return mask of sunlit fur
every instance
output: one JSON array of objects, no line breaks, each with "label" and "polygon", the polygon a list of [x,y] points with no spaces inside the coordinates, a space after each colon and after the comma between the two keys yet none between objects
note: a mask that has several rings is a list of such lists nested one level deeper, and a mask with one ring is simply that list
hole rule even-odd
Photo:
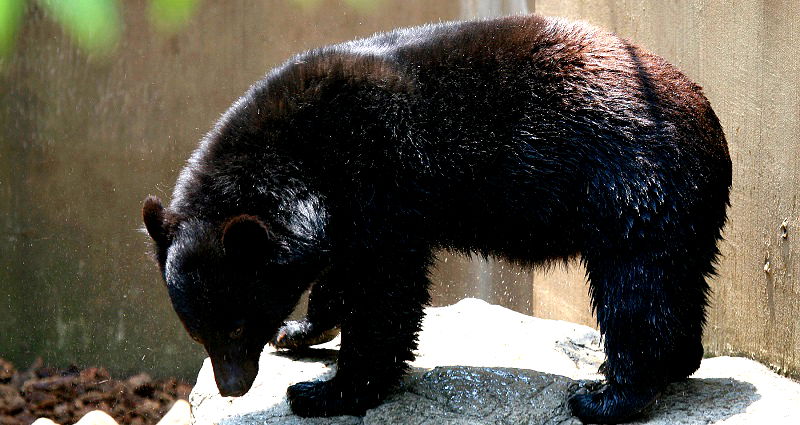
[{"label": "sunlit fur", "polygon": [[[287,391],[293,411],[304,416],[358,414],[377,404],[401,377],[412,354],[428,294],[428,271],[437,249],[506,258],[531,267],[578,256],[588,270],[593,305],[605,340],[607,386],[569,400],[573,412],[586,422],[619,422],[641,413],[667,383],[684,378],[697,369],[702,355],[701,337],[709,288],[705,280],[713,271],[731,183],[731,165],[722,128],[700,88],[667,62],[627,41],[584,24],[529,15],[490,20],[446,23],[399,30],[300,54],[260,79],[225,113],[192,156],[178,181],[170,207],[165,210],[152,198],[145,207],[145,221],[156,242],[172,300],[193,336],[227,348],[241,343],[228,337],[235,323],[247,323],[244,334],[251,351],[271,339],[302,291],[314,283],[308,320],[281,331],[297,347],[339,326],[343,336],[336,377],[330,381],[294,385]],[[246,223],[267,242],[224,243],[227,222]],[[219,385],[234,394],[246,391],[253,379],[229,379]],[[244,260],[231,252],[254,252]]]}]

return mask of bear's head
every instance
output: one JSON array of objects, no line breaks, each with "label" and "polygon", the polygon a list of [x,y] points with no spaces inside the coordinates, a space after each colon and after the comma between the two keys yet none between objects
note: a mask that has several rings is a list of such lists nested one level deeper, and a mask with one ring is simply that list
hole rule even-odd
[{"label": "bear's head", "polygon": [[223,396],[240,396],[249,390],[258,372],[258,362],[262,349],[290,313],[313,278],[302,262],[288,261],[287,245],[273,234],[263,220],[258,217],[244,214],[231,217],[216,223],[200,219],[183,217],[164,208],[157,198],[148,196],[143,205],[143,218],[146,229],[154,242],[155,255],[167,287],[174,309],[191,337],[204,346],[211,360],[218,389]]}]

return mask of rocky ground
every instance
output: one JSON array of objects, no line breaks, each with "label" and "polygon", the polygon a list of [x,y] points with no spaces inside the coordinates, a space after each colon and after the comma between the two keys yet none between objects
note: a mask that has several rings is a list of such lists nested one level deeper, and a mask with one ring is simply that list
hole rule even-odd
[{"label": "rocky ground", "polygon": [[157,424],[177,400],[187,400],[192,386],[176,379],[155,380],[146,374],[140,374],[121,380],[113,379],[107,370],[95,367],[83,369],[75,367],[60,369],[45,367],[39,361],[24,371],[19,371],[10,363],[0,358],[0,425],[29,425],[39,418],[47,418],[59,424],[74,424],[91,412],[99,410],[108,414],[119,424],[146,425]]},{"label": "rocky ground", "polygon": [[[262,353],[259,374],[250,391],[242,397],[221,397],[215,385],[210,363],[206,360],[190,397],[195,425],[373,425],[396,424],[441,425],[580,425],[580,421],[571,416],[564,402],[575,386],[600,377],[596,372],[603,359],[599,335],[594,329],[565,322],[533,318],[476,300],[467,299],[452,306],[428,309],[421,334],[417,359],[412,364],[412,371],[396,391],[379,406],[368,411],[364,417],[302,418],[293,415],[286,401],[284,388],[296,382],[330,377],[334,371],[338,340],[300,353],[284,353],[268,348]],[[652,425],[691,425],[800,424],[800,383],[777,375],[764,366],[745,358],[718,357],[704,360],[700,369],[691,379],[670,385],[650,411],[632,423]]]},{"label": "rocky ground", "polygon": [[[58,424],[95,425],[137,424],[189,425],[189,397],[194,425],[382,425],[386,424],[455,425],[580,425],[580,421],[571,416],[563,402],[574,387],[600,377],[596,372],[603,359],[599,335],[594,329],[565,322],[533,318],[476,300],[465,300],[453,306],[428,309],[420,339],[418,354],[410,373],[396,391],[379,406],[368,411],[364,417],[302,418],[293,415],[285,399],[285,388],[295,382],[330,377],[334,372],[339,340],[299,353],[286,353],[267,348],[262,355],[259,374],[251,390],[242,397],[220,397],[207,359],[194,388],[175,380],[154,380],[143,374],[116,381],[102,368],[56,370],[36,365],[21,373],[0,359],[0,425],[28,425],[38,418],[49,418]],[[701,424],[734,425],[759,424],[800,424],[800,383],[777,375],[755,361],[741,358],[719,357],[704,360],[700,369],[688,380],[672,384],[648,413],[632,423],[652,425]],[[41,419],[33,425],[54,425]]]}]

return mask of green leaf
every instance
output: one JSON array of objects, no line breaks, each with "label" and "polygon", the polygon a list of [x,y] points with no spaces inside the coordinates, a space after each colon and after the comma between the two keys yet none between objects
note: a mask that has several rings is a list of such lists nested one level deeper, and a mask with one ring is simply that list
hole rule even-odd
[{"label": "green leaf", "polygon": [[199,5],[199,0],[151,0],[149,10],[149,16],[151,21],[157,29],[168,33],[175,32],[185,26]]},{"label": "green leaf", "polygon": [[120,38],[122,27],[118,0],[39,0],[40,4],[50,13],[81,48],[88,52],[98,54],[109,54],[117,44]]},{"label": "green leaf", "polygon": [[16,38],[16,34],[19,28],[25,9],[26,0],[0,0],[0,57],[9,55],[13,50]]}]

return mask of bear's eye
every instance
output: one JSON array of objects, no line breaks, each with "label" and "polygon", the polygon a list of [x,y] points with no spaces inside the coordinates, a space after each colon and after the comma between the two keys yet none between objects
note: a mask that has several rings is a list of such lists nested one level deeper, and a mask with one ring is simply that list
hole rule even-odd
[{"label": "bear's eye", "polygon": [[241,337],[243,333],[243,326],[241,326],[237,328],[230,333],[229,336],[232,339],[237,339]]}]

